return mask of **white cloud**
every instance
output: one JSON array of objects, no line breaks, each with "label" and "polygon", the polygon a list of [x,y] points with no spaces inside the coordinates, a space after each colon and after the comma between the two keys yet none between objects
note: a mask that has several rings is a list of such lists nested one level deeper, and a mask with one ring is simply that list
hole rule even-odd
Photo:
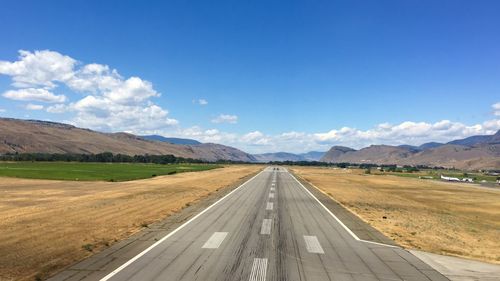
[{"label": "white cloud", "polygon": [[40,110],[44,109],[44,106],[43,105],[33,104],[30,103],[28,104],[24,107],[28,110]]},{"label": "white cloud", "polygon": [[116,103],[105,97],[87,96],[79,101],[70,105],[68,110],[76,111],[77,115],[74,121],[74,125],[84,126],[107,131],[127,131],[139,133],[150,130],[155,130],[173,126],[178,124],[178,121],[167,117],[169,112],[152,103],[140,106],[123,104]]},{"label": "white cloud", "polygon": [[92,63],[83,66],[80,69],[74,70],[71,79],[68,79],[67,84],[70,88],[76,91],[83,92],[87,92],[96,93],[100,91],[111,91],[111,90],[119,87],[122,83],[123,78],[120,76],[116,70],[112,70],[106,65]]},{"label": "white cloud", "polygon": [[360,130],[346,127],[339,129],[335,129],[328,132],[314,134],[315,140],[319,143],[343,145],[359,148],[373,144],[382,144],[399,145],[403,144],[418,145],[429,141],[446,142],[451,140],[463,138],[474,135],[489,134],[495,133],[500,127],[500,120],[493,120],[487,121],[482,124],[468,125],[458,122],[452,122],[448,120],[443,120],[435,123],[417,122],[411,122],[409,121],[394,125],[386,124],[381,124],[372,129],[364,130]]},{"label": "white cloud", "polygon": [[493,112],[495,116],[500,116],[500,102],[498,102],[492,105],[493,109]]},{"label": "white cloud", "polygon": [[[124,78],[115,70],[106,65],[94,63],[82,65],[72,58],[53,51],[44,50],[32,52],[26,51],[20,51],[19,60],[12,62],[0,61],[0,74],[11,76],[13,86],[21,89],[9,90],[2,95],[6,98],[23,101],[33,101],[57,103],[45,109],[50,113],[69,113],[74,115],[70,122],[79,126],[108,131],[126,131],[140,133],[149,130],[163,129],[177,125],[178,121],[168,117],[168,111],[153,103],[151,99],[161,95],[153,87],[152,83],[137,77]],[[64,86],[84,96],[80,99],[67,104],[65,95],[55,95],[52,91],[59,86]]]},{"label": "white cloud", "polygon": [[45,50],[32,52],[21,50],[19,52],[19,60],[14,62],[0,61],[0,74],[8,75],[12,77],[14,87],[36,87],[40,86],[46,88],[51,88],[55,87],[54,81],[61,82],[66,81],[73,76],[73,69],[76,63],[76,60],[53,51]]},{"label": "white cloud", "polygon": [[215,118],[211,120],[213,124],[214,123],[225,123],[236,124],[238,120],[238,116],[234,115],[221,114]]},{"label": "white cloud", "polygon": [[359,149],[374,144],[400,145],[402,144],[419,145],[430,141],[444,142],[476,135],[494,134],[500,127],[500,119],[494,119],[478,124],[469,125],[458,122],[443,120],[433,123],[408,121],[397,124],[382,123],[366,130],[347,127],[316,133],[309,133],[293,131],[272,135],[268,135],[260,131],[254,131],[242,134],[233,134],[213,129],[209,130],[204,130],[199,127],[194,127],[164,134],[197,139],[203,142],[217,142],[228,145],[234,146],[250,153],[258,153],[283,151],[297,153],[301,153],[309,151],[326,151],[334,145],[340,145]]},{"label": "white cloud", "polygon": [[137,77],[132,77],[120,83],[118,87],[114,88],[110,91],[104,92],[104,96],[116,103],[123,104],[135,104],[143,102],[147,100],[152,97],[157,97],[161,96],[153,88],[151,83],[143,80]]},{"label": "white cloud", "polygon": [[6,112],[6,110],[1,108],[0,109],[0,113],[2,113]]},{"label": "white cloud", "polygon": [[56,95],[49,91],[45,89],[41,88],[26,88],[24,89],[10,90],[2,94],[4,97],[9,99],[23,101],[35,101],[51,103],[59,103],[67,101],[65,95]]},{"label": "white cloud", "polygon": [[203,106],[207,105],[208,103],[209,102],[205,99],[193,99],[192,102],[193,104],[197,104]]}]

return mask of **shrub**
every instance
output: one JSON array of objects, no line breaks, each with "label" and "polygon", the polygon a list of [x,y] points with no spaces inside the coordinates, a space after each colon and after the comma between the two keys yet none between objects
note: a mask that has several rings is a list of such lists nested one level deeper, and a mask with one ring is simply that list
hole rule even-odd
[{"label": "shrub", "polygon": [[91,252],[93,251],[94,246],[91,244],[84,244],[82,247],[83,249],[88,251]]}]

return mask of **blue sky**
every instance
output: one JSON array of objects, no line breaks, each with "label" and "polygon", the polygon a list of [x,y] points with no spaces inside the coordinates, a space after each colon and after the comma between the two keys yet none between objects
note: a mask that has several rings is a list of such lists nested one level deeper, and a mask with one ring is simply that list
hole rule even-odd
[{"label": "blue sky", "polygon": [[[344,145],[358,148],[371,144],[418,144],[428,141],[446,141],[475,134],[490,133],[500,129],[500,22],[498,1],[351,1],[155,1],[19,1],[2,1],[2,16],[0,20],[0,116],[53,120],[104,131],[125,131],[187,137],[236,146],[250,152],[326,150],[332,145]],[[86,65],[101,65],[98,72],[95,67],[85,73]],[[113,78],[112,85],[105,83]]]}]

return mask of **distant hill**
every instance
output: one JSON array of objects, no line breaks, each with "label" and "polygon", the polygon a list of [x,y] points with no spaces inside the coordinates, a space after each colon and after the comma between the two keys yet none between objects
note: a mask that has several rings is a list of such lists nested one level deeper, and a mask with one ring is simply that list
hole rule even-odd
[{"label": "distant hill", "polygon": [[428,142],[430,143],[425,143],[419,146],[418,148],[421,150],[430,149],[430,148],[434,148],[444,145],[443,143],[433,142]]},{"label": "distant hill", "polygon": [[235,148],[217,144],[206,144],[186,145],[172,144],[167,142],[151,141],[135,135],[126,133],[103,133],[66,124],[34,120],[23,120],[7,118],[0,118],[0,154],[9,153],[71,153],[88,154],[106,152],[118,153],[130,155],[159,154],[170,154],[180,157],[199,159],[210,161],[225,160],[253,162],[257,160],[251,155]]},{"label": "distant hill", "polygon": [[283,161],[319,161],[321,157],[326,153],[324,152],[311,151],[306,153],[298,154],[291,153],[285,152],[267,153],[261,154],[256,154],[252,155],[258,160],[256,161],[260,162]]},{"label": "distant hill", "polygon": [[319,161],[326,162],[338,163],[343,162],[339,160],[341,160],[345,154],[352,152],[356,151],[355,150],[351,148],[340,146],[333,146],[330,150],[326,152],[322,158]]},{"label": "distant hill", "polygon": [[343,147],[333,146],[320,160],[326,162],[338,163],[342,162],[357,163],[390,164],[409,165],[421,165],[451,167],[463,169],[500,169],[500,131],[495,134],[488,136],[475,136],[460,140],[452,141],[446,144],[436,143],[428,143],[417,147],[405,145],[398,146],[380,145],[373,145],[359,150]]},{"label": "distant hill", "polygon": [[291,153],[283,152],[278,152],[276,153],[272,153],[256,154],[252,155],[257,159],[258,162],[262,162],[279,161],[305,161],[305,158],[299,155]]},{"label": "distant hill", "polygon": [[456,145],[471,146],[475,146],[481,144],[487,144],[500,143],[500,131],[493,135],[484,135],[472,136],[464,139],[456,140],[446,143],[449,144]]},{"label": "distant hill", "polygon": [[307,161],[318,161],[324,156],[325,152],[315,151],[310,151],[310,152],[299,154],[301,156]]},{"label": "distant hill", "polygon": [[147,139],[145,140],[158,141],[165,142],[173,144],[190,145],[197,145],[202,143],[196,140],[181,138],[164,137],[159,135],[146,135],[144,136],[139,136],[142,138]]}]

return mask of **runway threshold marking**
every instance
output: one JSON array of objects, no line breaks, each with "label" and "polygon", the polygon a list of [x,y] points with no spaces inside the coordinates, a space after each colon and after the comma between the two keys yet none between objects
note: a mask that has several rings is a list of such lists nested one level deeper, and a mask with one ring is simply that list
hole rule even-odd
[{"label": "runway threshold marking", "polygon": [[306,244],[306,248],[309,253],[325,254],[324,253],[324,251],[319,242],[316,236],[308,236],[304,235],[304,239]]},{"label": "runway threshold marking", "polygon": [[220,202],[227,198],[243,187],[264,172],[266,170],[263,170],[235,189],[224,196],[202,211],[174,230],[138,254],[104,277],[99,281],[106,281],[108,280],[118,273],[131,264],[135,261],[143,256],[151,250],[179,231],[196,219],[201,216]]},{"label": "runway threshold marking", "polygon": [[267,258],[255,258],[253,262],[253,263],[250,275],[249,281],[264,281],[266,280],[267,266]]},{"label": "runway threshold marking", "polygon": [[202,247],[203,248],[211,249],[215,249],[219,247],[227,236],[228,232],[214,232],[212,235],[206,242]]},{"label": "runway threshold marking", "polygon": [[267,202],[266,210],[273,210],[273,202]]},{"label": "runway threshold marking", "polygon": [[261,234],[264,235],[269,235],[271,233],[272,219],[264,219],[261,228]]}]

